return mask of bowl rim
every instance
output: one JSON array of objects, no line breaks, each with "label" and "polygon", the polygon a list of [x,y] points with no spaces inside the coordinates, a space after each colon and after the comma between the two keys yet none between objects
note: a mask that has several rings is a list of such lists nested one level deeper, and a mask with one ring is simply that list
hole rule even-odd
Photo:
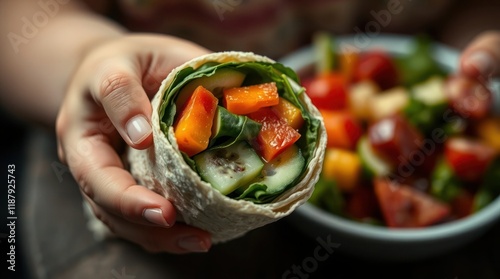
[{"label": "bowl rim", "polygon": [[[311,221],[322,224],[333,230],[347,232],[351,235],[360,237],[373,238],[389,242],[437,240],[468,233],[492,225],[500,220],[500,197],[498,197],[487,206],[478,212],[464,218],[424,228],[391,228],[366,224],[344,218],[330,213],[306,202],[295,210],[294,214],[300,215]],[[369,38],[370,42],[363,45],[358,44],[359,38],[353,35],[335,36],[335,44],[347,44],[361,50],[376,48],[380,47],[392,53],[401,54],[408,52],[411,48],[414,36],[394,34],[379,34]],[[452,71],[458,69],[459,54],[458,50],[438,42],[432,42],[433,56],[442,66]],[[279,62],[297,71],[302,67],[310,65],[314,56],[313,47],[309,44],[283,57]]]}]

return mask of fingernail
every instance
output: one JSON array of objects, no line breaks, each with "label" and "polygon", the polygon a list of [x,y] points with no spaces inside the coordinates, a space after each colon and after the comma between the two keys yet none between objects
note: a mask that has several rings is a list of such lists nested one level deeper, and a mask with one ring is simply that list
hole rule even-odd
[{"label": "fingernail", "polygon": [[132,142],[132,143],[137,144],[143,141],[152,131],[151,125],[150,125],[145,116],[141,115],[139,115],[132,118],[127,122],[126,126],[126,130],[129,137]]},{"label": "fingernail", "polygon": [[154,224],[159,225],[165,227],[170,227],[170,224],[166,221],[160,208],[152,208],[148,209],[145,209],[143,213],[143,217],[148,221]]},{"label": "fingernail", "polygon": [[209,247],[208,246],[202,239],[196,236],[188,236],[178,240],[178,246],[188,251],[193,252],[207,252]]},{"label": "fingernail", "polygon": [[479,71],[481,75],[483,75],[487,77],[491,75],[494,71],[494,58],[488,52],[484,51],[478,51],[474,52],[469,56],[467,64],[475,68]]}]

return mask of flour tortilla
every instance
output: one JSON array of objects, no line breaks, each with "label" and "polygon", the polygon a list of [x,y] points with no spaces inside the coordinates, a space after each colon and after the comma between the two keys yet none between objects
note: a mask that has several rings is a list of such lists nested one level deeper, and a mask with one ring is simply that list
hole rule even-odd
[{"label": "flour tortilla", "polygon": [[274,63],[271,59],[248,52],[218,52],[199,57],[184,64],[174,69],[166,78],[152,101],[153,110],[152,121],[154,144],[149,149],[143,150],[129,149],[128,159],[131,172],[140,184],[164,196],[173,203],[177,211],[178,220],[207,231],[211,234],[213,243],[224,242],[239,237],[252,230],[278,220],[290,214],[299,206],[307,201],[311,194],[321,172],[323,155],[326,144],[326,134],[320,113],[312,104],[306,94],[301,94],[299,98],[305,105],[311,116],[321,120],[316,147],[312,153],[310,161],[301,180],[297,184],[286,191],[271,203],[263,204],[255,204],[249,201],[232,199],[221,194],[208,183],[203,181],[199,176],[184,160],[176,143],[173,128],[169,127],[168,138],[160,128],[159,107],[166,90],[172,82],[177,72],[187,67],[191,67],[195,69],[208,62],[217,62],[221,63],[234,61],[241,62],[256,61]]}]

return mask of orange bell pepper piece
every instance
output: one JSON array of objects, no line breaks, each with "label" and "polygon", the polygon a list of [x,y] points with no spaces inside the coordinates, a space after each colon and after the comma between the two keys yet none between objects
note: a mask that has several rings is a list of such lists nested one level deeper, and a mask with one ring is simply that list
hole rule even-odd
[{"label": "orange bell pepper piece", "polygon": [[198,86],[195,90],[179,113],[174,126],[174,133],[180,150],[186,153],[190,157],[204,150],[208,147],[213,121],[218,103],[218,99],[209,91],[202,86]]},{"label": "orange bell pepper piece", "polygon": [[223,102],[225,107],[229,112],[240,115],[245,115],[256,111],[263,107],[267,107],[277,105],[279,102],[279,95],[275,82],[266,83],[242,87],[228,88],[223,90]]}]

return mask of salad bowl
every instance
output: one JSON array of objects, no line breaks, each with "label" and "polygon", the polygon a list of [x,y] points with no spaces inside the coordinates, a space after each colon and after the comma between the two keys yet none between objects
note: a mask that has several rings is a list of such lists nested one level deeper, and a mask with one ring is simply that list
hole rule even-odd
[{"label": "salad bowl", "polygon": [[[436,223],[428,226],[398,227],[362,222],[334,214],[330,211],[314,204],[311,200],[297,209],[292,215],[285,219],[306,235],[314,239],[327,236],[340,245],[337,252],[348,254],[356,257],[379,261],[412,261],[424,259],[449,253],[469,243],[478,238],[500,221],[500,198],[496,197],[480,210],[476,211],[465,217]],[[362,51],[377,49],[381,49],[392,55],[402,55],[407,54],[411,51],[416,37],[388,34],[370,37],[369,42],[365,41],[361,42],[354,36],[343,36],[334,38],[335,45],[345,49],[351,48]],[[280,62],[290,67],[300,73],[310,73],[315,66],[317,51],[312,44],[282,58]],[[431,47],[431,56],[439,65],[449,73],[456,73],[459,59],[459,51],[443,44],[432,42]],[[491,80],[492,104],[491,109],[495,115],[500,111],[499,83]]]}]

